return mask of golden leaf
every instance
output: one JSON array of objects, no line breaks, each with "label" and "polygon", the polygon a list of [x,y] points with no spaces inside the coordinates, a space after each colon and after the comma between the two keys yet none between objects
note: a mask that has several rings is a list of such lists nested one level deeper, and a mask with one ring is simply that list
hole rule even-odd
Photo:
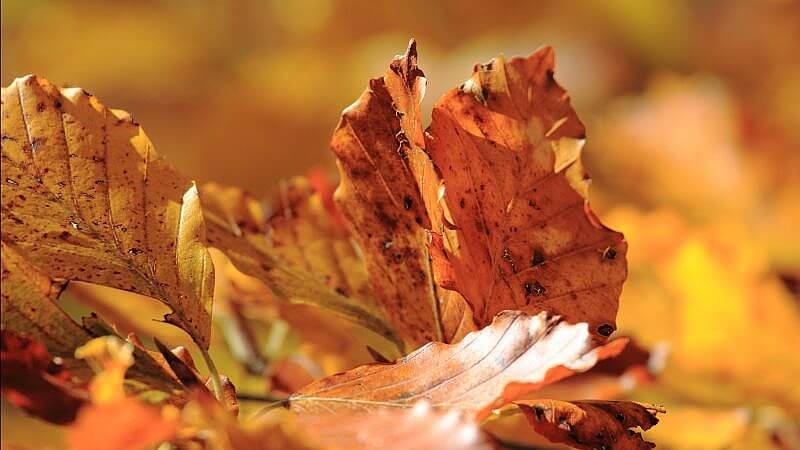
[{"label": "golden leaf", "polygon": [[40,77],[28,76],[16,80],[2,91],[2,120],[3,124],[2,165],[4,188],[2,192],[2,241],[13,244],[22,257],[54,279],[86,281],[132,291],[158,299],[173,310],[165,320],[187,331],[201,347],[208,349],[213,285],[213,265],[204,244],[204,226],[196,189],[191,181],[181,176],[158,156],[141,128],[125,112],[108,109],[94,97],[78,88],[59,89]]}]

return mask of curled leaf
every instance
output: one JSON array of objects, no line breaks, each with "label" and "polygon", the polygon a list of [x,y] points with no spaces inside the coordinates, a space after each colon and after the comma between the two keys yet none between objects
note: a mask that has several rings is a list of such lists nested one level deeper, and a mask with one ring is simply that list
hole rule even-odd
[{"label": "curled leaf", "polygon": [[647,430],[659,422],[655,414],[665,412],[661,408],[629,401],[581,401],[569,402],[553,400],[526,400],[515,403],[523,412],[536,431],[554,442],[563,442],[575,448],[590,450],[596,449],[643,450],[654,448],[654,444],[645,441],[635,429]]},{"label": "curled leaf", "polygon": [[77,88],[59,89],[40,77],[28,76],[16,80],[2,91],[2,115],[3,127],[2,168],[4,183],[2,194],[2,241],[14,245],[21,256],[52,278],[85,281],[131,291],[156,298],[174,311],[165,317],[167,321],[187,331],[200,346],[207,348],[209,343],[211,298],[213,291],[213,267],[204,243],[204,226],[196,189],[192,182],[181,176],[157,155],[146,135],[126,112],[106,108],[96,98]]},{"label": "curled leaf", "polygon": [[384,407],[409,407],[419,400],[428,400],[432,406],[463,410],[484,418],[492,408],[499,407],[541,387],[590,368],[599,360],[618,354],[626,344],[626,340],[616,340],[601,348],[594,348],[586,323],[571,325],[543,314],[532,316],[516,311],[507,311],[498,315],[490,326],[469,334],[457,344],[430,343],[392,364],[373,364],[364,366],[314,382],[290,397],[291,409],[300,412],[355,410],[372,410]]}]

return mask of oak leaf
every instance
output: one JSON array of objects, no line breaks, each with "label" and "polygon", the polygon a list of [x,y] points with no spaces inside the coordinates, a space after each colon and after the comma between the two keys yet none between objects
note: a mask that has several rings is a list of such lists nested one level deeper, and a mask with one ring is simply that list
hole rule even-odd
[{"label": "oak leaf", "polygon": [[498,315],[490,326],[469,334],[457,344],[430,343],[392,364],[373,364],[364,366],[314,382],[299,391],[289,399],[291,409],[304,413],[319,411],[372,410],[384,407],[408,407],[419,400],[428,400],[434,407],[464,410],[483,418],[492,410],[546,385],[590,368],[598,361],[618,354],[625,347],[627,340],[616,340],[602,347],[595,348],[587,324],[569,324],[543,313],[533,316],[517,311],[507,311]]},{"label": "oak leaf", "polygon": [[575,448],[590,450],[601,448],[624,450],[646,450],[656,446],[647,442],[633,429],[640,428],[645,431],[659,422],[655,415],[665,410],[653,406],[627,401],[577,401],[571,402],[552,400],[526,400],[515,403],[524,413],[535,430],[552,441],[566,443]]},{"label": "oak leaf", "polygon": [[196,189],[192,182],[181,176],[158,156],[146,135],[126,112],[106,108],[95,98],[79,88],[58,88],[37,76],[27,76],[16,80],[2,91],[2,168],[4,183],[2,194],[2,242],[12,244],[25,259],[54,279],[86,281],[135,292],[158,299],[173,310],[164,319],[185,330],[203,348],[208,348],[213,287],[213,265],[204,244],[204,225]]}]

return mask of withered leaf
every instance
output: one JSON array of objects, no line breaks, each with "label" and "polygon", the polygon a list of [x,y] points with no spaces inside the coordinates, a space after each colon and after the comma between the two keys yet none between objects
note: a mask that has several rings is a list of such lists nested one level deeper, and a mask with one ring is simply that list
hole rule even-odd
[{"label": "withered leaf", "polygon": [[451,341],[474,328],[461,296],[450,294],[443,299],[433,279],[427,243],[430,239],[426,230],[434,228],[426,210],[426,194],[438,188],[430,162],[421,149],[423,145],[420,108],[426,82],[423,72],[417,66],[416,44],[412,40],[406,53],[395,58],[383,76],[372,80],[359,99],[345,110],[331,142],[331,147],[337,158],[341,179],[335,194],[335,199],[365,257],[371,287],[402,337],[417,345],[432,340]]},{"label": "withered leaf", "polygon": [[515,403],[524,413],[535,430],[552,441],[564,443],[576,448],[590,450],[601,448],[624,450],[645,450],[655,447],[653,443],[646,442],[635,429],[640,428],[646,430],[658,423],[656,413],[664,413],[663,409],[649,405],[628,401],[577,401],[571,402],[552,400],[525,400]]},{"label": "withered leaf", "polygon": [[291,409],[301,412],[353,410],[357,411],[372,410],[384,407],[407,407],[420,400],[428,400],[433,406],[463,410],[483,418],[491,409],[501,406],[543,386],[592,367],[597,361],[618,354],[626,344],[626,340],[616,340],[602,347],[594,348],[587,324],[568,324],[543,313],[533,316],[517,311],[506,311],[499,314],[490,326],[466,335],[458,344],[430,343],[393,364],[370,364],[316,381],[289,398]]},{"label": "withered leaf", "polygon": [[144,132],[126,112],[106,108],[96,98],[77,88],[58,88],[36,75],[17,79],[2,91],[3,140],[2,145],[2,241],[13,245],[25,259],[54,279],[86,281],[131,291],[156,298],[174,311],[165,317],[167,321],[187,331],[200,346],[208,349],[213,285],[213,265],[204,244],[204,223],[194,183],[180,175],[158,156]]},{"label": "withered leaf", "polygon": [[88,393],[84,385],[74,384],[71,373],[56,362],[42,343],[18,335],[8,330],[3,330],[0,345],[0,359],[2,359],[2,395],[13,404],[49,422],[60,424],[70,423],[75,419],[77,412],[88,400]]},{"label": "withered leaf", "polygon": [[[278,245],[270,238],[271,230],[266,213],[259,202],[243,190],[212,184],[203,185],[201,193],[208,230],[208,244],[223,252],[241,272],[261,280],[278,296],[295,303],[317,306],[362,326],[397,346],[397,339],[378,308],[374,307],[371,300],[348,296],[360,292],[358,277],[359,268],[348,240],[335,234],[327,234],[332,226],[322,205],[303,182],[294,180],[294,194],[303,198],[294,198],[293,214],[300,212],[304,215],[272,219],[275,223],[274,236]],[[280,243],[282,239],[302,246],[294,249]],[[305,234],[293,237],[293,232]]]},{"label": "withered leaf", "polygon": [[627,271],[625,258],[627,246],[622,235],[603,226],[589,208],[587,201],[588,178],[579,159],[586,135],[584,127],[570,105],[567,93],[553,78],[554,54],[551,48],[543,48],[527,58],[512,58],[507,61],[501,56],[476,67],[473,76],[461,86],[446,93],[434,106],[431,124],[425,135],[426,150],[441,175],[447,209],[430,215],[443,214],[456,230],[444,233],[437,263],[437,276],[445,287],[459,291],[472,306],[477,325],[486,325],[500,310],[524,308],[528,312],[547,311],[574,323],[588,322],[597,339],[604,340],[614,331],[618,299]]}]

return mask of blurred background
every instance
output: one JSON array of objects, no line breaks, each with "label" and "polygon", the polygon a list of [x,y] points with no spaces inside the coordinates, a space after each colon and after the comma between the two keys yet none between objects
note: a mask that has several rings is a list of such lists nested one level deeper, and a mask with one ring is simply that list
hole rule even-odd
[{"label": "blurred background", "polygon": [[[2,84],[7,85],[17,76],[35,72],[58,84],[83,86],[111,107],[127,109],[144,126],[160,153],[196,180],[242,186],[259,195],[270,195],[280,179],[317,169],[336,175],[327,145],[340,113],[413,37],[419,42],[420,64],[429,79],[425,112],[443,92],[469,78],[473,65],[498,55],[527,55],[540,46],[553,45],[557,55],[556,77],[571,93],[576,110],[589,128],[584,159],[593,178],[592,204],[606,224],[624,232],[629,242],[629,278],[622,297],[618,334],[631,336],[651,353],[650,368],[658,377],[642,384],[621,380],[610,395],[663,404],[669,412],[649,436],[665,449],[799,448],[800,398],[800,208],[800,1],[703,0],[489,1],[356,0],[96,1],[2,0]],[[29,441],[43,425],[25,418],[25,427],[3,425],[3,442]],[[527,446],[524,432],[512,427],[503,439]],[[4,405],[4,417],[23,423],[20,413]]]}]

